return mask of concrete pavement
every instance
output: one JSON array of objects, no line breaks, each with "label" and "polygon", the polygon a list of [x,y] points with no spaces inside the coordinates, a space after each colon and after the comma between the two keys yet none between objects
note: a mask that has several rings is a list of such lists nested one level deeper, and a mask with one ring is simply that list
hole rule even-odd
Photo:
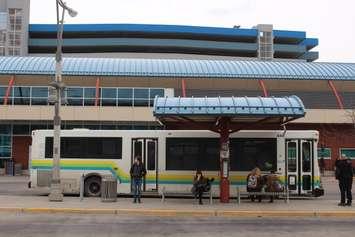
[{"label": "concrete pavement", "polygon": [[[117,202],[111,203],[102,203],[99,198],[86,198],[81,202],[79,197],[65,197],[63,202],[57,203],[53,202],[49,202],[47,197],[31,193],[31,195],[23,191],[25,195],[17,195],[24,187],[24,179],[20,177],[0,177],[0,212],[33,213],[64,213],[121,214],[159,216],[228,216],[235,217],[242,216],[246,217],[265,216],[287,216],[310,217],[318,216],[337,217],[355,217],[355,207],[338,207],[337,182],[332,178],[325,179],[326,191],[325,197],[296,200],[291,200],[288,204],[281,200],[277,200],[273,203],[268,203],[267,199],[260,203],[253,203],[248,200],[242,200],[241,205],[237,205],[235,200],[231,200],[231,203],[226,204],[222,204],[215,200],[213,205],[209,205],[207,199],[204,206],[196,205],[192,199],[186,199],[168,198],[164,204],[159,198],[144,198],[142,204],[133,204],[132,199],[128,198],[119,197]],[[6,188],[16,184],[17,182],[22,188],[15,188],[15,192],[10,192],[6,193]]]},{"label": "concrete pavement", "polygon": [[142,204],[133,204],[131,198],[118,198],[118,202],[108,203],[101,202],[99,198],[86,198],[82,201],[77,197],[65,197],[63,202],[49,202],[47,196],[7,196],[0,196],[0,212],[48,213],[76,213],[115,214],[151,215],[158,216],[246,216],[301,216],[305,217],[318,216],[323,216],[342,217],[351,216],[355,217],[355,207],[338,207],[336,200],[313,199],[309,200],[291,200],[288,204],[281,200],[277,200],[273,203],[268,203],[267,199],[261,203],[253,203],[248,200],[242,200],[241,205],[237,205],[235,200],[231,200],[231,203],[223,204],[217,200],[211,205],[205,200],[206,205],[200,205],[194,204],[194,200],[188,199],[169,198],[163,204],[159,198],[144,198]]}]

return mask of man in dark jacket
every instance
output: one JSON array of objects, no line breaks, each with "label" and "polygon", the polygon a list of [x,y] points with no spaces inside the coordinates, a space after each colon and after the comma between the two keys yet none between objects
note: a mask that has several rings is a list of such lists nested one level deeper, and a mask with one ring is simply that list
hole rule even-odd
[{"label": "man in dark jacket", "polygon": [[[339,187],[341,194],[341,202],[337,205],[342,206],[351,206],[352,204],[352,192],[351,194],[353,179],[353,172],[351,160],[347,159],[345,155],[343,154],[336,162],[336,171],[335,169],[336,178],[339,182]],[[346,195],[347,202],[345,202],[345,197]]]},{"label": "man in dark jacket", "polygon": [[138,155],[135,159],[133,164],[130,170],[130,175],[133,182],[133,187],[134,195],[133,193],[134,201],[132,202],[136,203],[138,200],[138,203],[141,203],[141,191],[142,179],[146,174],[146,170],[144,166],[141,161],[141,159]]}]

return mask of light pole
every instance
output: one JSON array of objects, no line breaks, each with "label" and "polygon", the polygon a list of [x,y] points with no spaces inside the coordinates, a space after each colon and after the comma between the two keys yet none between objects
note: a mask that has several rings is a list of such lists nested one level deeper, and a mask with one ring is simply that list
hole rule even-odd
[{"label": "light pole", "polygon": [[[61,0],[56,0],[57,24],[57,49],[55,58],[56,62],[56,66],[55,79],[50,85],[55,90],[54,109],[54,117],[53,121],[54,125],[53,148],[53,159],[52,172],[51,191],[49,195],[49,201],[63,201],[63,196],[60,183],[60,136],[61,124],[60,109],[62,100],[61,95],[65,87],[64,83],[62,81],[62,59],[63,27],[64,21],[65,11],[68,11],[68,13],[71,17],[75,17],[78,13],[76,11],[70,8]],[[60,15],[60,10],[62,11]]]}]

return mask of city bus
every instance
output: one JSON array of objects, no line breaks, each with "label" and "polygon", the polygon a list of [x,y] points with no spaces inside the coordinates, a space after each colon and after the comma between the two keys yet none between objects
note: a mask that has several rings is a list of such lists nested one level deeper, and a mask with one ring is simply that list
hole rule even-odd
[{"label": "city bus", "polygon": [[[144,192],[158,193],[163,189],[170,191],[177,191],[190,190],[196,170],[201,170],[206,177],[215,179],[212,186],[213,196],[219,196],[219,135],[211,131],[171,130],[100,130],[75,129],[61,131],[61,183],[64,194],[79,194],[81,180],[84,180],[84,191],[86,196],[100,196],[101,188],[101,181],[104,176],[110,175],[117,179],[117,194],[130,194],[132,190],[131,180],[129,171],[135,157],[140,156],[147,170],[147,174],[143,181],[142,188]],[[232,196],[236,194],[236,186],[246,186],[246,175],[255,167],[259,167],[263,174],[268,174],[272,171],[276,172],[281,182],[287,183],[290,195],[322,196],[323,192],[317,158],[318,131],[249,130],[233,133],[229,139],[230,155],[230,191]],[[31,187],[49,187],[51,182],[52,168],[53,130],[37,130],[32,132],[32,142],[30,154],[30,177]]]}]

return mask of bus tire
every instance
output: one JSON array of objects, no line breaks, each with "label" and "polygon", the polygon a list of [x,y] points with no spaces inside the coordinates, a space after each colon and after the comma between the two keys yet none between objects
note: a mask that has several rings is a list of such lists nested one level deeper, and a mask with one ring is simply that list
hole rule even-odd
[{"label": "bus tire", "polygon": [[90,197],[100,197],[101,195],[101,177],[95,176],[91,176],[86,179],[84,185],[84,192],[85,196]]}]

